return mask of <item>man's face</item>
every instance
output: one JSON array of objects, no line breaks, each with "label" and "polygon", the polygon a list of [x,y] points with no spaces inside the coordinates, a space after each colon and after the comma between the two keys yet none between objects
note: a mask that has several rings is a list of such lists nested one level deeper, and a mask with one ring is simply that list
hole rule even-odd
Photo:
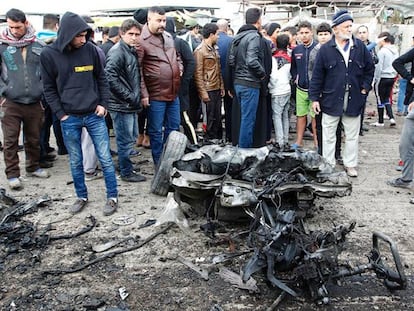
[{"label": "man's face", "polygon": [[311,29],[310,29],[306,27],[301,27],[298,32],[299,38],[300,41],[305,45],[309,44],[312,40],[312,36],[313,36]]},{"label": "man's face", "polygon": [[210,34],[211,42],[212,44],[216,44],[218,40],[219,34],[219,33],[217,30],[216,33],[212,34]]},{"label": "man's face", "polygon": [[321,44],[325,44],[327,42],[331,39],[331,33],[327,31],[325,32],[319,32],[317,35],[318,42]]},{"label": "man's face", "polygon": [[75,49],[81,48],[86,42],[87,41],[86,39],[87,31],[85,31],[78,34],[74,37],[70,43],[70,46]]},{"label": "man's face", "polygon": [[165,15],[161,15],[157,13],[150,12],[148,15],[148,27],[151,33],[155,35],[158,35],[163,33],[165,29],[166,23],[166,17]]},{"label": "man's face", "polygon": [[352,28],[353,22],[350,20],[348,20],[334,27],[335,35],[340,39],[344,40],[348,40],[352,38]]},{"label": "man's face", "polygon": [[9,28],[11,33],[16,39],[20,39],[21,38],[26,34],[28,23],[28,21],[24,22],[17,22],[10,19],[7,19],[7,23],[8,27]]},{"label": "man's face", "polygon": [[127,45],[135,47],[136,46],[139,44],[141,31],[136,27],[132,27],[132,28],[124,33],[120,34],[122,39]]},{"label": "man's face", "polygon": [[369,37],[368,29],[365,27],[360,27],[357,32],[357,36],[361,41],[366,42],[368,41],[368,35]]}]

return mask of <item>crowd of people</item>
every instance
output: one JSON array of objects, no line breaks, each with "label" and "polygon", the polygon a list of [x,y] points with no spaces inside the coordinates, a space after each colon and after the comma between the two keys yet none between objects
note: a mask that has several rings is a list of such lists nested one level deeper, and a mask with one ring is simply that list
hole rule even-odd
[{"label": "crowd of people", "polygon": [[[400,148],[403,176],[388,183],[393,186],[404,187],[411,185],[413,172],[414,140],[410,137],[414,127],[408,120],[414,120],[411,102],[414,68],[404,67],[414,61],[413,49],[399,57],[392,33],[382,32],[374,43],[368,41],[368,27],[361,25],[353,35],[353,18],[346,10],[337,11],[330,24],[325,22],[316,27],[316,40],[313,25],[304,20],[296,27],[281,28],[280,24],[273,22],[262,25],[262,10],[250,7],[245,14],[245,23],[235,35],[230,31],[229,20],[221,19],[201,26],[191,17],[184,24],[187,32],[177,31],[174,18],[167,16],[163,8],[155,6],[148,9],[137,10],[132,17],[105,31],[102,44],[94,43],[94,32],[87,18],[68,11],[61,17],[51,14],[44,15],[44,29],[36,32],[20,9],[11,9],[6,14],[7,27],[0,35],[0,62],[2,70],[0,82],[1,110],[5,172],[10,189],[23,188],[18,156],[20,132],[23,128],[26,177],[48,178],[56,155],[68,155],[77,198],[69,211],[79,213],[88,204],[88,191],[85,181],[104,177],[106,188],[106,202],[103,209],[104,215],[110,215],[118,209],[118,188],[115,168],[112,156],[117,153],[120,178],[126,182],[141,182],[147,179],[133,168],[131,157],[140,154],[133,146],[143,146],[151,149],[154,171],[158,166],[168,134],[181,128],[191,143],[195,144],[200,140],[222,140],[242,148],[260,147],[272,143],[283,149],[301,149],[305,135],[312,137],[314,148],[333,166],[341,164],[350,177],[358,177],[358,140],[365,130],[363,119],[367,96],[372,89],[377,99],[378,119],[372,126],[384,127],[384,111],[392,127],[396,125],[392,109],[392,90],[398,74],[407,82],[406,108],[407,120],[404,125]],[[296,138],[293,144],[289,143],[292,114],[296,117]],[[117,151],[110,150],[110,131],[115,133]],[[51,127],[56,138],[57,152],[49,143]]]}]

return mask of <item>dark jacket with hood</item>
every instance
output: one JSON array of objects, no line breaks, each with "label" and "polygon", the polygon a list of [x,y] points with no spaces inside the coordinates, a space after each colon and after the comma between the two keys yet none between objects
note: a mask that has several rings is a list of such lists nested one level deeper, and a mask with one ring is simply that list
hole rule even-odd
[{"label": "dark jacket with hood", "polygon": [[140,71],[136,49],[137,48],[128,46],[122,39],[110,49],[107,55],[105,70],[109,85],[111,94],[109,102],[109,110],[118,112],[131,113],[142,111],[140,91],[141,92],[140,84],[141,80]]},{"label": "dark jacket with hood", "polygon": [[245,25],[240,28],[239,32],[235,37],[230,48],[227,62],[229,73],[232,72],[233,83],[256,88],[260,88],[263,80],[267,77],[264,63],[265,59],[265,54],[263,48],[261,35],[253,25]]},{"label": "dark jacket with hood", "polygon": [[[54,112],[60,120],[64,115],[86,115],[94,112],[98,105],[108,108],[109,88],[104,69],[104,65],[98,53],[96,46],[89,41],[92,30],[82,18],[78,15],[70,12],[66,12],[61,19],[57,40],[49,46],[45,47],[41,55],[41,72],[44,88],[44,95],[53,112]],[[87,31],[86,40],[88,41],[81,47],[77,49],[70,48],[70,42],[80,33]]]}]

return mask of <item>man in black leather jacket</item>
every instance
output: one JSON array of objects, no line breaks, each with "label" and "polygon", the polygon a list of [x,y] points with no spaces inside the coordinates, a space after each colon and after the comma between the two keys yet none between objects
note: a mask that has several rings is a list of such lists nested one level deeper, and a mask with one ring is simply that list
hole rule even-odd
[{"label": "man in black leather jacket", "polygon": [[141,78],[139,65],[136,50],[139,40],[141,32],[141,25],[133,19],[127,19],[122,24],[120,28],[120,41],[113,46],[108,52],[106,61],[105,72],[109,83],[111,95],[108,106],[115,130],[118,153],[118,161],[122,181],[137,182],[146,181],[145,177],[134,171],[132,163],[129,157],[129,153],[135,143],[134,128],[137,133],[137,113],[142,109],[141,102],[141,91],[140,86]]},{"label": "man in black leather jacket", "polygon": [[228,65],[230,68],[235,94],[240,104],[240,131],[238,141],[239,147],[245,148],[249,148],[253,146],[253,137],[256,120],[256,113],[258,108],[259,102],[260,91],[262,83],[267,77],[265,66],[265,52],[262,46],[262,38],[259,32],[261,25],[261,11],[257,8],[251,8],[246,11],[246,25],[242,26],[234,39],[229,51],[228,60]]}]

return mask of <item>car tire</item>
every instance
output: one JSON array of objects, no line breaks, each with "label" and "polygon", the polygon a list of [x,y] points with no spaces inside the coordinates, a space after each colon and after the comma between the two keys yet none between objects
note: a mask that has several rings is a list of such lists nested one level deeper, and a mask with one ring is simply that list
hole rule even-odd
[{"label": "car tire", "polygon": [[162,153],[159,161],[159,165],[157,170],[152,181],[150,191],[155,194],[162,196],[166,196],[169,190],[170,186],[170,176],[172,169],[173,162],[178,160],[184,155],[185,151],[188,141],[187,137],[183,133],[176,131],[172,131],[169,135],[166,142]]}]

